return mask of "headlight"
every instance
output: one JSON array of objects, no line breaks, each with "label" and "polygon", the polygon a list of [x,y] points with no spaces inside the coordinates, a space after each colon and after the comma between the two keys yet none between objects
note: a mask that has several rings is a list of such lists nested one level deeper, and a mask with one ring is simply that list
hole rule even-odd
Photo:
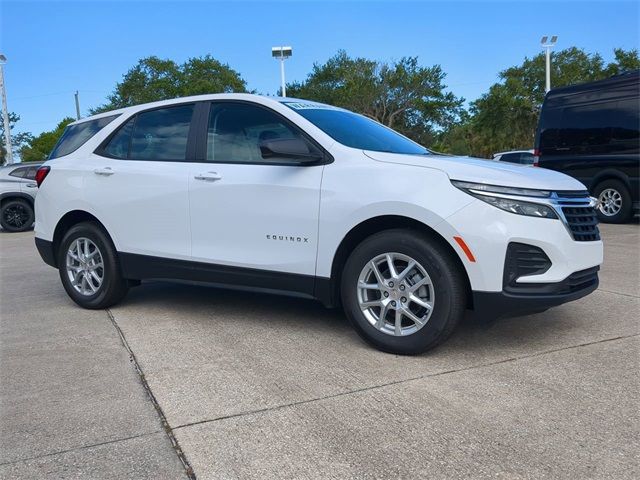
[{"label": "headlight", "polygon": [[558,217],[554,210],[549,206],[517,199],[511,198],[513,196],[517,196],[547,198],[551,195],[550,191],[527,189],[523,189],[511,187],[494,186],[468,182],[452,181],[454,186],[475,197],[481,200],[505,211],[516,214],[535,217],[557,219]]}]

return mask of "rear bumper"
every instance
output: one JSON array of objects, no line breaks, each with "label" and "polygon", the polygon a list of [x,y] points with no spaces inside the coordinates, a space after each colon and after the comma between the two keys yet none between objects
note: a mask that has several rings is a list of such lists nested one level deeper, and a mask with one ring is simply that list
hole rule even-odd
[{"label": "rear bumper", "polygon": [[53,267],[56,267],[55,254],[53,246],[53,242],[49,241],[36,237],[35,238],[35,244],[38,251],[41,257],[45,263]]},{"label": "rear bumper", "polygon": [[511,317],[525,315],[540,312],[552,307],[576,300],[590,294],[598,288],[599,283],[598,274],[599,266],[589,269],[574,273],[561,282],[544,284],[528,284],[522,292],[513,291],[489,292],[473,291],[473,304],[474,314],[483,319],[495,319],[503,317]]}]

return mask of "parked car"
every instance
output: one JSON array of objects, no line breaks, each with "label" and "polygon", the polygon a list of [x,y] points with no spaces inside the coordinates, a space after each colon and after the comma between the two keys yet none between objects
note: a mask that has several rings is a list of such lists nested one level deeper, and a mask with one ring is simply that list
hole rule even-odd
[{"label": "parked car", "polygon": [[497,161],[501,161],[525,165],[533,165],[534,161],[534,150],[514,150],[516,151],[501,152],[493,155],[493,159]]},{"label": "parked car", "polygon": [[389,352],[412,354],[427,350],[446,339],[469,308],[481,315],[502,316],[538,311],[585,296],[596,289],[603,252],[592,202],[580,181],[556,172],[467,158],[438,155],[370,119],[346,110],[308,101],[243,94],[215,94],[164,101],[107,112],[69,125],[46,163],[38,171],[39,193],[36,202],[35,244],[45,262],[59,269],[62,284],[75,303],[87,308],[105,308],[122,300],[129,287],[145,279],[180,279],[316,298],[329,307],[342,304],[356,331],[372,345]]},{"label": "parked car", "polygon": [[546,97],[541,110],[535,145],[538,166],[568,174],[585,184],[591,194],[598,199],[597,211],[601,221],[612,223],[624,223],[639,210],[640,182],[640,69],[604,80],[551,90]]},{"label": "parked car", "polygon": [[37,191],[35,179],[36,171],[43,163],[11,164],[0,168],[0,224],[5,231],[16,232],[25,231],[34,224],[34,202]]}]

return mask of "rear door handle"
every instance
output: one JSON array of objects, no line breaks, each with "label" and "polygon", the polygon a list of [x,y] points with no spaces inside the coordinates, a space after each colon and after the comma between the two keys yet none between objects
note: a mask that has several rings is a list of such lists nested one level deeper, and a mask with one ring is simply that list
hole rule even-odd
[{"label": "rear door handle", "polygon": [[37,184],[35,183],[30,183],[26,184],[26,187],[31,188],[36,188],[37,186]]},{"label": "rear door handle", "polygon": [[195,180],[199,180],[212,182],[223,179],[221,178],[223,177],[216,172],[204,172],[206,173],[201,173],[194,176]]},{"label": "rear door handle", "polygon": [[115,173],[112,169],[111,167],[103,167],[105,168],[100,168],[94,169],[94,173],[98,175],[107,176],[113,175]]}]

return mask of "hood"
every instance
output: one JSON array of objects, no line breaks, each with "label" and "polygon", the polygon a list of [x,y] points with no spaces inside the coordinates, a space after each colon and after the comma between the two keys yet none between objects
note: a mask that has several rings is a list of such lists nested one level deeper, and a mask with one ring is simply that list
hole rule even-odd
[{"label": "hood", "polygon": [[377,161],[402,164],[437,169],[447,174],[451,180],[457,180],[503,186],[547,190],[586,190],[585,186],[580,182],[569,176],[552,170],[491,160],[467,157],[432,155],[410,155],[381,152],[365,151],[365,155]]}]

